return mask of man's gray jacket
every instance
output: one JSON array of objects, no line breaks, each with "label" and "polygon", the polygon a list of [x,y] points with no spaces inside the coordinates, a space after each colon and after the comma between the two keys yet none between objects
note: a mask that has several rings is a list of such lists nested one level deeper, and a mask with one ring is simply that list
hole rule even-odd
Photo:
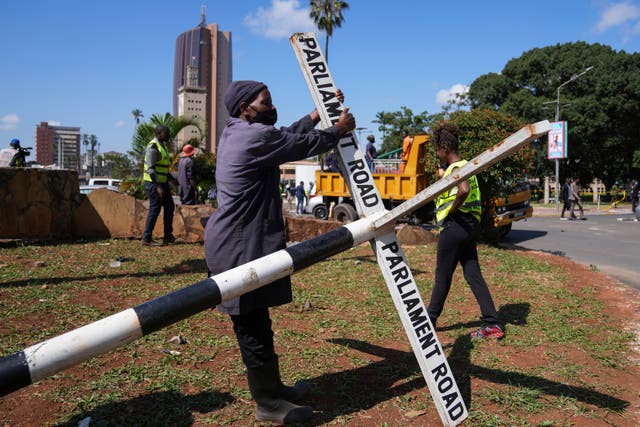
[{"label": "man's gray jacket", "polygon": [[[285,238],[281,196],[279,191],[280,177],[279,164],[303,159],[325,152],[338,144],[339,136],[337,128],[332,127],[323,131],[315,129],[310,117],[306,116],[287,128],[276,128],[258,123],[249,123],[238,118],[229,118],[223,131],[217,151],[216,183],[218,192],[218,208],[208,221],[205,230],[204,241],[207,266],[212,274],[217,274],[279,250],[285,248]],[[220,311],[231,314],[244,314],[256,308],[276,306],[292,301],[290,277],[286,277],[221,305]]]}]

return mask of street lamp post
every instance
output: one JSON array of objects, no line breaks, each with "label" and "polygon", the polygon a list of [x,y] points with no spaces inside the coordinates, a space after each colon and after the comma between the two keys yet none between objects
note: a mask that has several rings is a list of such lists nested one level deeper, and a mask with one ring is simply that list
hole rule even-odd
[{"label": "street lamp post", "polygon": [[[560,121],[560,91],[562,87],[576,80],[580,77],[585,74],[589,71],[595,67],[589,66],[579,74],[575,74],[568,80],[563,83],[557,87],[557,97],[555,102],[556,106],[555,119],[556,122]],[[559,195],[560,190],[559,179],[559,160],[557,157],[555,160],[555,197],[557,210],[558,214],[560,212]]]},{"label": "street lamp post", "polygon": [[358,139],[360,142],[361,138],[361,132],[368,129],[365,127],[356,127],[355,131],[356,130],[358,134]]}]

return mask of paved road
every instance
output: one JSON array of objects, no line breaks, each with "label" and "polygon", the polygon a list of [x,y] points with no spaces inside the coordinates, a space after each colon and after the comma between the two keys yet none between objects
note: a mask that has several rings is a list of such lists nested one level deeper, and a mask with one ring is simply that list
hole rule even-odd
[{"label": "paved road", "polygon": [[504,243],[526,248],[545,251],[565,256],[587,266],[592,265],[604,273],[640,291],[640,222],[633,221],[634,217],[629,211],[603,215],[587,214],[587,221],[562,221],[556,216],[535,216],[525,221],[518,221],[513,224],[513,230],[504,238]]}]

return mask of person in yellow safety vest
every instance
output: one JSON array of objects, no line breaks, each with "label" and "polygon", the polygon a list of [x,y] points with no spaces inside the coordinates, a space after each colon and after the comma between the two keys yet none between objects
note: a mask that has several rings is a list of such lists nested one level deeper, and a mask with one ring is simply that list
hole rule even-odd
[{"label": "person in yellow safety vest", "polygon": [[[170,131],[167,126],[161,125],[155,128],[155,138],[148,143],[145,153],[144,171],[143,178],[145,186],[145,190],[149,200],[149,209],[141,243],[147,246],[157,246],[170,244],[175,242],[172,225],[174,212],[174,204],[168,180],[176,181],[169,173],[170,163],[170,155],[166,146],[170,136]],[[152,236],[161,208],[163,208],[164,236],[162,244],[154,241]]]},{"label": "person in yellow safety vest", "polygon": [[[504,328],[500,323],[490,291],[481,273],[477,250],[477,239],[480,233],[481,199],[477,178],[473,176],[436,198],[436,217],[440,230],[437,251],[435,282],[427,312],[434,326],[443,309],[452,281],[452,276],[459,262],[462,266],[465,279],[469,285],[481,309],[483,325],[471,334],[471,338],[494,338],[499,339],[504,336]],[[456,169],[465,165],[467,161],[461,159],[458,153],[458,141],[459,129],[455,125],[445,122],[434,131],[432,140],[440,166],[440,173],[442,177],[448,176]]]}]

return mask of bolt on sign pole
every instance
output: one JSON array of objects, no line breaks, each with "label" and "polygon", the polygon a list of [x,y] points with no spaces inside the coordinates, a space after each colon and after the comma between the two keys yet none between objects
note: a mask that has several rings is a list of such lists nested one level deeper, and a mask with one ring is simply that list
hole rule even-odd
[{"label": "bolt on sign pole", "polygon": [[[384,231],[371,240],[372,248],[375,252],[378,263],[411,345],[443,424],[447,426],[455,426],[468,417],[468,412],[447,360],[441,344],[429,319],[426,308],[421,298],[419,290],[394,232],[395,221],[388,221]],[[344,108],[335,95],[337,89],[314,33],[296,33],[289,38],[321,119],[322,126],[326,129],[337,122]],[[345,179],[360,216],[365,218],[386,211],[383,203],[355,134],[351,132],[343,137],[338,144],[338,156]]]}]

